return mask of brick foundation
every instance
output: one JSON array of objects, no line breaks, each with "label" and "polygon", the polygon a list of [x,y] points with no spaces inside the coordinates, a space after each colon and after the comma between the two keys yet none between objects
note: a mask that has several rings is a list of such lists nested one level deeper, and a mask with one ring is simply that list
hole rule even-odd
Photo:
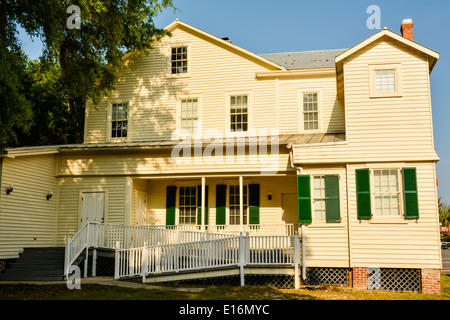
[{"label": "brick foundation", "polygon": [[421,279],[422,293],[427,294],[440,294],[441,292],[440,275],[440,270],[438,269],[421,269]]},{"label": "brick foundation", "polygon": [[366,267],[354,267],[352,273],[352,285],[354,289],[361,290],[367,290],[367,286],[368,272]]}]

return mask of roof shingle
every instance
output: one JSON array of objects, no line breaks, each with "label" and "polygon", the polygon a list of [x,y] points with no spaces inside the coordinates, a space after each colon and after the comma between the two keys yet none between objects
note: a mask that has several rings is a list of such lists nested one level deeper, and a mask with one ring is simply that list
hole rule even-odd
[{"label": "roof shingle", "polygon": [[282,53],[264,54],[260,54],[260,56],[281,66],[289,70],[300,69],[323,68],[335,67],[335,57],[348,49],[334,49],[332,50],[320,50],[314,51],[292,52]]}]

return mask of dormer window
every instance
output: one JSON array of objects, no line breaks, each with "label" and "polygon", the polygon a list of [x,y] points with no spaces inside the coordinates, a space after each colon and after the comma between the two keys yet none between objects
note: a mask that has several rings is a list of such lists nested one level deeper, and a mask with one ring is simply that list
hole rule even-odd
[{"label": "dormer window", "polygon": [[184,74],[188,73],[188,50],[187,46],[182,46],[178,47],[173,47],[171,53],[171,73],[174,75],[180,74]]}]

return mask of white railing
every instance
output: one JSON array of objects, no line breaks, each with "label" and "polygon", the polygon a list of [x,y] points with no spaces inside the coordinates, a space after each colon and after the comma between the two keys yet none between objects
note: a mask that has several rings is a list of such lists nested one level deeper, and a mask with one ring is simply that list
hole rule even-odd
[{"label": "white railing", "polygon": [[225,238],[185,243],[127,249],[116,249],[116,260],[115,277],[118,278],[140,276],[144,277],[150,274],[157,274],[201,269],[237,265],[239,261],[239,237],[229,237]]},{"label": "white railing", "polygon": [[69,268],[86,248],[87,248],[88,244],[88,231],[90,223],[86,221],[72,238],[66,237],[65,254],[64,276],[68,277]]},{"label": "white railing", "polygon": [[291,236],[255,236],[239,234],[241,235],[192,242],[160,245],[126,249],[116,248],[115,261],[115,278],[141,277],[144,282],[147,276],[151,275],[176,273],[182,271],[200,271],[205,268],[210,269],[228,267],[240,267],[241,285],[243,281],[244,265],[289,265],[295,268],[296,287],[298,287],[298,267],[300,260],[300,244],[297,235]]},{"label": "white railing", "polygon": [[[295,225],[289,224],[257,225],[219,225],[197,226],[186,225],[168,226],[164,225],[148,226],[130,226],[115,224],[110,224],[91,222],[86,221],[78,231],[72,238],[67,237],[66,243],[65,274],[67,278],[69,268],[83,252],[85,249],[85,256],[88,257],[88,248],[129,249],[131,255],[133,251],[137,251],[132,248],[154,247],[158,247],[160,251],[165,245],[167,250],[176,250],[168,248],[176,248],[179,244],[195,243],[199,243],[203,241],[209,241],[227,239],[234,236],[238,236],[243,232],[251,236],[255,236],[264,237],[271,236],[271,242],[273,246],[280,246],[273,241],[281,242],[282,240],[287,241],[288,238],[272,238],[276,236],[281,237],[292,237],[296,231]],[[262,244],[262,241],[270,241],[266,238],[256,238],[251,241],[261,241],[258,246]],[[85,260],[85,276],[87,268],[87,258]],[[256,244],[250,243],[252,247]],[[286,252],[281,256],[286,256]]]}]

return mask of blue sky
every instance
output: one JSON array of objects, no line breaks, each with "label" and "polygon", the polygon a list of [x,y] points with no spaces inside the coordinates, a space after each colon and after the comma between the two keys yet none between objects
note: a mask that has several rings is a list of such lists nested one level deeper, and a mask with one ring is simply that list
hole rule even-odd
[{"label": "blue sky", "polygon": [[[440,53],[440,59],[431,75],[431,90],[433,114],[435,149],[441,160],[437,163],[438,195],[446,202],[450,204],[450,49],[449,23],[450,17],[450,1],[442,0],[398,0],[394,1],[336,0],[299,1],[287,0],[230,0],[226,1],[210,0],[173,0],[175,5],[179,10],[174,14],[172,10],[168,10],[158,16],[156,23],[157,27],[165,27],[177,18],[207,32],[220,37],[229,37],[233,43],[257,54],[282,52],[350,48],[380,30],[367,28],[366,21],[372,15],[367,13],[367,8],[372,5],[377,5],[381,12],[381,28],[385,27],[398,33],[402,19],[412,18],[414,22],[414,40],[423,45]],[[37,58],[41,52],[40,40],[31,41],[28,36],[22,35],[24,49],[31,58]]]}]

